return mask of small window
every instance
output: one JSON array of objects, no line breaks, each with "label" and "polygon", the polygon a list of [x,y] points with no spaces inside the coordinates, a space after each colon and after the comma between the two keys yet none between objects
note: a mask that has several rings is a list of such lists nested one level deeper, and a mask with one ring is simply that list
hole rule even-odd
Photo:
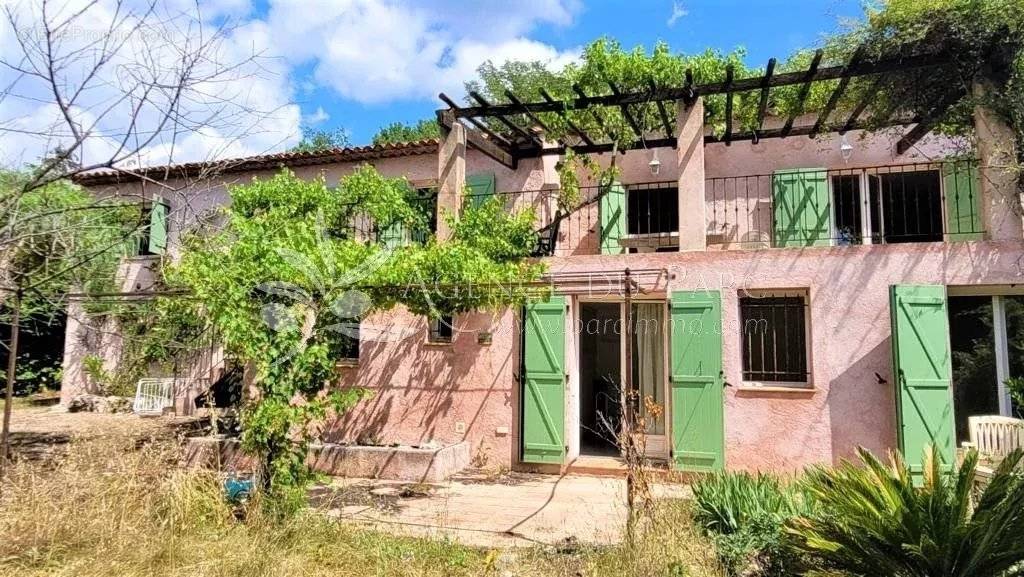
[{"label": "small window", "polygon": [[425,244],[431,235],[436,234],[437,228],[437,189],[433,187],[423,187],[415,189],[413,200],[413,205],[419,209],[427,224],[425,229],[418,228],[411,233],[411,239],[414,243]]},{"label": "small window", "polygon": [[772,292],[740,298],[740,316],[742,331],[742,364],[744,381],[805,384],[809,382],[807,344],[807,303],[806,292],[788,292],[780,294]]},{"label": "small window", "polygon": [[357,363],[359,359],[360,339],[360,323],[358,319],[347,319],[340,325],[339,337],[335,351],[335,356],[341,364],[353,364]]},{"label": "small window", "polygon": [[135,251],[133,256],[151,256],[164,254],[167,248],[168,222],[169,207],[165,202],[158,198],[153,202],[148,201],[143,204],[141,210],[139,227],[135,235]]},{"label": "small window", "polygon": [[855,174],[848,175],[833,175],[831,180],[835,222],[835,234],[836,244],[840,246],[858,244],[862,244],[862,228],[861,205],[860,176]]},{"label": "small window", "polygon": [[641,184],[629,185],[627,193],[627,231],[629,235],[666,234],[679,232],[678,195],[678,185],[674,183],[658,183],[656,184]]},{"label": "small window", "polygon": [[430,319],[428,323],[428,343],[445,344],[451,343],[453,339],[454,327],[454,318],[450,315],[443,315],[439,317]]},{"label": "small window", "polygon": [[874,242],[895,243],[934,242],[943,241],[943,217],[941,193],[941,176],[939,170],[919,170],[874,174],[869,176],[871,225]]}]

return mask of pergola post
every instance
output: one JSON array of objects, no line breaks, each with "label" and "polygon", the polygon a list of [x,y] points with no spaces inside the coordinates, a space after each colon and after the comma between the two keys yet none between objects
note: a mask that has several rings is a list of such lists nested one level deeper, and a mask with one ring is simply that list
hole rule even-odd
[{"label": "pergola post", "polygon": [[704,142],[704,107],[701,97],[689,102],[682,100],[677,103],[677,125],[678,129],[677,142],[679,222],[679,251],[706,251],[705,189]]},{"label": "pergola post", "polygon": [[[1017,176],[1012,168],[1016,159],[1014,132],[997,114],[983,106],[975,106],[974,119],[979,158],[981,213],[982,225],[990,240],[1021,240],[1024,236],[1024,225],[1022,221],[1022,197],[1017,181]],[[981,82],[975,82],[973,89],[976,97],[981,97],[988,88]]]},{"label": "pergola post", "polygon": [[436,237],[440,240],[450,239],[451,231],[443,215],[447,213],[457,216],[461,207],[463,190],[465,186],[466,176],[466,136],[465,129],[462,124],[453,121],[448,129],[442,124],[441,135],[438,157],[438,189],[437,208],[438,212]]}]

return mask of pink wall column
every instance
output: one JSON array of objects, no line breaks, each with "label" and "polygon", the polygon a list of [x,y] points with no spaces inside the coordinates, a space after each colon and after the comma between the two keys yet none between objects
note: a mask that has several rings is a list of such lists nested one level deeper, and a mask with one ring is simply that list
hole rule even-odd
[{"label": "pink wall column", "polygon": [[444,240],[450,237],[451,233],[447,222],[442,215],[447,212],[457,216],[461,205],[461,198],[466,179],[466,140],[465,129],[459,122],[453,122],[450,129],[443,132],[438,151],[438,180],[439,186],[437,206],[438,210],[437,227],[436,235],[439,240]]},{"label": "pink wall column", "polygon": [[[1022,201],[1017,185],[1017,175],[1009,168],[1016,164],[1015,137],[1011,128],[993,112],[982,106],[976,106],[974,115],[977,144],[979,152],[983,227],[992,240],[1018,240],[1022,238]],[[974,90],[977,97],[983,95],[986,89],[981,83],[975,83]]]},{"label": "pink wall column", "polygon": [[679,251],[706,251],[704,142],[704,108],[702,99],[698,98],[690,104],[680,100],[677,109],[678,143],[677,147],[679,202]]}]

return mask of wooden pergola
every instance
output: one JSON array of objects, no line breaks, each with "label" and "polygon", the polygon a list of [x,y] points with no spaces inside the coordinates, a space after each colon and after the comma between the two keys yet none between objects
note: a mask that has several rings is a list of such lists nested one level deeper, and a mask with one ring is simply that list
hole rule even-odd
[{"label": "wooden pergola", "polygon": [[[952,54],[936,53],[874,59],[866,59],[863,45],[842,65],[821,66],[825,53],[818,49],[805,70],[776,73],[776,58],[769,61],[762,75],[735,79],[733,68],[729,66],[722,81],[696,85],[692,70],[687,70],[678,86],[657,86],[651,81],[644,90],[624,91],[610,80],[605,94],[588,94],[578,85],[572,86],[576,97],[558,100],[541,88],[542,101],[527,102],[510,91],[505,92],[506,102],[494,103],[475,91],[468,93],[475,106],[461,106],[443,93],[438,96],[448,107],[437,111],[438,122],[446,129],[460,122],[466,130],[467,143],[503,165],[514,169],[520,159],[563,154],[570,149],[581,154],[610,152],[617,146],[605,133],[600,110],[606,108],[617,109],[636,136],[630,144],[619,145],[619,149],[673,147],[677,145],[674,109],[670,112],[667,105],[713,95],[725,95],[725,130],[719,135],[705,135],[705,144],[722,143],[802,136],[814,137],[825,132],[844,132],[855,129],[915,125],[896,145],[901,155],[934,128],[968,92],[964,85],[931,87],[934,94],[922,111],[892,111],[883,119],[861,120],[872,103],[874,90],[890,75],[958,66]],[[765,121],[772,89],[797,85],[797,104],[780,127],[766,128]],[[736,132],[733,108],[735,94],[758,92],[756,128]],[[818,113],[813,123],[796,124],[805,114],[805,104],[814,83],[837,81],[826,104]],[[835,120],[831,118],[853,79],[865,78],[868,83],[861,99],[845,110],[843,116]],[[556,114],[568,129],[568,135],[546,146],[542,142],[542,134],[551,132],[539,114]],[[585,111],[603,134],[589,133],[569,118],[567,111]],[[660,126],[645,131],[635,114],[643,107],[655,107]]]}]

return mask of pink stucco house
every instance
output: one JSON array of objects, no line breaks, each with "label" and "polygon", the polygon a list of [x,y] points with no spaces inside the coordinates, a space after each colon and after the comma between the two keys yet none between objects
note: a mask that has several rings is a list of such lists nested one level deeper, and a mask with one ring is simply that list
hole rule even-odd
[{"label": "pink stucco house", "polygon": [[[674,141],[618,153],[619,183],[609,189],[584,180],[582,205],[565,215],[556,205],[558,153],[540,152],[505,163],[479,132],[447,117],[443,139],[314,153],[287,153],[229,161],[215,178],[199,178],[201,165],[151,169],[144,178],[110,172],[87,175],[80,181],[99,193],[133,194],[168,207],[166,253],[173,258],[178,235],[226,200],[225,186],[288,167],[304,178],[323,174],[330,184],[367,161],[385,175],[405,177],[415,187],[437,192],[437,210],[458,210],[467,197],[498,195],[510,210],[529,205],[537,209],[538,229],[550,236],[544,256],[554,297],[521,310],[483,311],[456,316],[448,327],[398,309],[370,315],[362,325],[410,328],[404,340],[364,340],[338,363],[339,386],[367,387],[373,394],[328,430],[327,440],[407,444],[468,442],[477,463],[549,471],[599,466],[617,455],[603,432],[619,418],[620,388],[627,378],[665,413],[649,424],[648,455],[681,470],[735,469],[789,471],[814,463],[833,463],[863,446],[876,452],[902,447],[912,460],[929,441],[949,452],[965,438],[967,416],[1014,412],[1004,381],[1024,373],[1024,239],[1017,182],[998,168],[1013,140],[1002,125],[984,113],[977,114],[977,143],[965,158],[964,143],[930,134],[899,153],[895,144],[915,129],[904,125],[874,134],[857,130],[722,141],[706,129],[700,97],[675,104]],[[65,353],[63,400],[90,387],[81,369],[82,339],[72,313]],[[139,256],[124,265],[124,290],[145,291],[157,273],[160,256]],[[192,395],[219,370],[215,359],[187,370],[197,385],[178,400],[178,411],[189,412]],[[628,269],[634,325],[627,343],[624,279]],[[765,135],[782,124],[785,119],[766,119]]]}]

